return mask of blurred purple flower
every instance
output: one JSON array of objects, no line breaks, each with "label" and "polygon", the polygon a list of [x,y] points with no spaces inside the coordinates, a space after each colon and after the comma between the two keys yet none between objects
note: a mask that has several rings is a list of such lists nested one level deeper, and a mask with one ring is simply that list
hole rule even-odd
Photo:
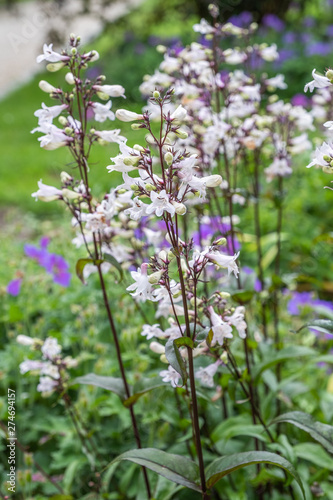
[{"label": "blurred purple flower", "polygon": [[228,19],[228,22],[230,22],[234,25],[238,27],[242,27],[247,28],[252,21],[253,19],[252,13],[247,11],[243,11],[238,15],[233,16]]},{"label": "blurred purple flower", "polygon": [[22,279],[15,279],[11,281],[10,281],[7,286],[7,293],[10,295],[14,296],[18,296],[20,292],[21,282],[22,284]]},{"label": "blurred purple flower", "polygon": [[259,279],[257,277],[254,284],[254,289],[257,293],[258,292],[262,291],[262,285]]},{"label": "blurred purple flower", "polygon": [[310,101],[304,94],[300,94],[300,93],[292,97],[291,102],[292,105],[295,106],[303,106],[305,107],[309,105]]},{"label": "blurred purple flower", "polygon": [[303,25],[308,28],[314,27],[316,23],[316,21],[313,17],[307,16],[303,19]]},{"label": "blurred purple flower", "polygon": [[262,20],[262,23],[265,27],[270,28],[274,30],[279,32],[283,30],[285,26],[285,24],[279,17],[274,14],[265,14]]},{"label": "blurred purple flower", "polygon": [[326,30],[326,34],[331,37],[333,36],[333,25],[331,24],[329,25],[328,25]]},{"label": "blurred purple flower", "polygon": [[49,253],[47,249],[50,240],[46,236],[40,240],[40,249],[36,246],[28,244],[24,245],[24,251],[27,256],[28,257],[33,259],[50,274],[53,276],[53,281],[65,287],[69,286],[71,275],[68,270],[69,269],[69,265],[66,261],[61,255]]},{"label": "blurred purple flower", "polygon": [[315,55],[324,55],[322,56],[328,55],[331,51],[331,46],[329,43],[325,42],[318,41],[312,43],[306,47],[306,55],[310,56]]},{"label": "blurred purple flower", "polygon": [[292,32],[287,32],[283,37],[283,41],[287,44],[292,44],[296,42],[297,38],[297,37],[296,33]]}]

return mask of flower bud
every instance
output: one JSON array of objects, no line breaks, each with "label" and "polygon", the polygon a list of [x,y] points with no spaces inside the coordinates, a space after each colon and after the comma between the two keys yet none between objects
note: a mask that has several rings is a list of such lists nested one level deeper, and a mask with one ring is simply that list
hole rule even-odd
[{"label": "flower bud", "polygon": [[168,251],[167,255],[168,261],[172,262],[170,261],[174,260],[175,256],[175,255],[172,251]]},{"label": "flower bud", "polygon": [[221,361],[225,364],[229,363],[228,362],[228,355],[227,351],[223,351],[223,352],[220,357]]},{"label": "flower bud", "polygon": [[126,157],[123,159],[123,163],[127,166],[130,166],[137,167],[139,163],[140,159],[140,157],[138,156],[129,156],[131,157]]},{"label": "flower bud", "polygon": [[56,72],[61,69],[66,65],[66,63],[62,61],[58,61],[60,62],[52,63],[47,64],[46,69],[51,72]]},{"label": "flower bud", "polygon": [[142,128],[140,124],[134,123],[132,124],[131,125],[131,129],[134,130],[134,131],[139,130]]},{"label": "flower bud", "polygon": [[166,251],[165,250],[161,250],[158,255],[158,256],[161,260],[165,262],[166,261],[168,260],[168,255]]},{"label": "flower bud", "polygon": [[227,241],[227,239],[223,237],[221,237],[217,239],[212,243],[215,245],[222,246],[226,245]]},{"label": "flower bud", "polygon": [[184,109],[182,105],[179,105],[175,111],[171,114],[170,118],[178,121],[182,121],[186,118],[187,114],[187,112],[185,108]]},{"label": "flower bud", "polygon": [[149,346],[152,351],[158,354],[164,354],[165,352],[165,347],[157,342],[155,341],[154,341],[150,343],[150,346]]},{"label": "flower bud", "polygon": [[35,340],[35,339],[25,335],[21,335],[21,334],[16,337],[16,341],[20,344],[26,346],[30,346],[34,344]]},{"label": "flower bud", "polygon": [[157,99],[158,98],[160,97],[160,92],[156,90],[153,92],[153,97]]},{"label": "flower bud", "polygon": [[63,184],[67,182],[72,182],[73,180],[72,176],[66,172],[64,171],[62,171],[60,175],[60,179]]},{"label": "flower bud", "polygon": [[219,175],[213,175],[205,177],[204,176],[204,181],[207,187],[211,188],[216,187],[220,185],[222,181],[222,177]]},{"label": "flower bud", "polygon": [[92,56],[90,59],[90,62],[94,62],[98,60],[99,58],[99,53],[95,50],[93,50],[88,54]]},{"label": "flower bud", "polygon": [[323,158],[324,161],[329,162],[331,161],[331,157],[328,155],[324,155]]},{"label": "flower bud", "polygon": [[173,154],[169,151],[165,153],[164,158],[165,161],[168,166],[170,166],[173,162]]},{"label": "flower bud", "polygon": [[39,87],[43,92],[50,93],[55,92],[57,89],[53,86],[47,82],[43,80],[42,79],[39,83]]},{"label": "flower bud", "polygon": [[183,215],[185,214],[187,210],[186,206],[182,203],[176,202],[177,201],[173,201],[171,202],[174,207],[177,214],[179,215]]},{"label": "flower bud", "polygon": [[181,129],[178,129],[175,133],[178,137],[184,140],[188,137],[188,133]]},{"label": "flower bud", "polygon": [[72,47],[71,51],[72,55],[76,55],[77,53],[77,49],[74,47]]},{"label": "flower bud", "polygon": [[72,200],[77,199],[80,197],[82,197],[82,195],[74,191],[70,190],[66,188],[65,188],[61,190],[62,192],[63,197],[69,200]]},{"label": "flower bud", "polygon": [[59,123],[63,126],[67,125],[67,119],[63,116],[59,116],[58,119]]},{"label": "flower bud", "polygon": [[333,78],[333,70],[331,69],[329,69],[328,72],[327,70],[325,75],[328,79],[332,80]]},{"label": "flower bud", "polygon": [[159,44],[161,45],[157,45],[156,48],[157,52],[161,53],[162,54],[166,52],[167,48],[163,45]]},{"label": "flower bud", "polygon": [[142,152],[146,149],[140,145],[136,144],[133,146],[133,149],[137,151]]},{"label": "flower bud", "polygon": [[121,194],[119,195],[124,194],[128,191],[127,190],[123,188],[124,189],[119,189],[117,190],[117,194]]},{"label": "flower bud", "polygon": [[192,297],[190,300],[190,304],[194,307],[196,302],[197,306],[199,306],[203,301],[201,299],[197,298],[195,300],[195,297]]},{"label": "flower bud", "polygon": [[109,95],[104,92],[100,91],[98,91],[97,94],[98,97],[102,100],[108,101],[109,99]]},{"label": "flower bud", "polygon": [[65,75],[65,80],[68,84],[72,85],[76,84],[75,83],[74,75],[70,72]]},{"label": "flower bud", "polygon": [[143,119],[143,115],[128,110],[122,109],[118,109],[115,114],[116,114],[116,117],[121,121],[125,122],[129,122]]},{"label": "flower bud", "polygon": [[149,183],[148,183],[144,185],[146,186],[145,187],[146,191],[151,192],[151,191],[155,191],[157,190],[156,186],[153,185]]},{"label": "flower bud", "polygon": [[173,296],[175,299],[181,296],[182,295],[182,291],[181,290],[177,291],[177,292],[173,294]]},{"label": "flower bud", "polygon": [[65,134],[70,135],[73,133],[73,129],[70,127],[66,127],[64,130]]},{"label": "flower bud", "polygon": [[138,187],[137,184],[133,184],[130,186],[131,190],[136,191]]},{"label": "flower bud", "polygon": [[169,364],[169,363],[165,355],[166,354],[162,354],[160,357],[160,360],[162,363]]},{"label": "flower bud", "polygon": [[229,299],[231,297],[230,293],[226,292],[220,292],[219,294],[222,299]]},{"label": "flower bud", "polygon": [[165,272],[165,270],[162,270],[158,271],[149,275],[148,280],[149,283],[152,284],[158,284],[161,278]]}]

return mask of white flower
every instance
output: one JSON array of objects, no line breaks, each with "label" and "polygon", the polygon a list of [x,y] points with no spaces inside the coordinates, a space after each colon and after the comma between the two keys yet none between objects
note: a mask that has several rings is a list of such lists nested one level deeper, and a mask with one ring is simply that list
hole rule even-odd
[{"label": "white flower", "polygon": [[133,200],[133,206],[129,208],[124,211],[125,215],[129,216],[132,220],[136,220],[137,221],[141,219],[142,217],[146,215],[146,209],[148,205],[147,205],[141,201],[137,196]]},{"label": "white flower", "polygon": [[238,258],[240,252],[239,252],[233,256],[229,256],[216,251],[213,251],[206,254],[206,257],[218,267],[227,268],[228,272],[228,277],[232,271],[237,278],[239,271],[236,261]]},{"label": "white flower", "polygon": [[60,377],[60,375],[59,370],[57,366],[51,363],[43,363],[43,365],[41,369],[41,375],[45,375],[52,378],[53,379],[59,379]]},{"label": "white flower", "polygon": [[277,51],[277,45],[275,44],[271,44],[273,45],[263,48],[261,48],[259,52],[261,57],[266,61],[271,62],[279,58],[279,55]]},{"label": "white flower", "polygon": [[58,343],[57,339],[53,337],[48,337],[45,341],[41,349],[44,359],[49,359],[51,360],[55,358],[61,351],[61,347]]},{"label": "white flower", "polygon": [[35,339],[25,335],[21,335],[21,334],[16,337],[16,341],[20,344],[26,346],[30,346],[34,344],[35,343]]},{"label": "white flower", "polygon": [[23,374],[28,373],[26,372],[33,371],[38,370],[38,371],[43,368],[44,363],[43,361],[33,360],[24,360],[20,365],[20,373]]},{"label": "white flower", "polygon": [[[103,122],[107,119],[113,120],[115,119],[115,115],[111,110],[112,103],[110,99],[106,104],[102,104],[97,102],[94,102],[90,105],[93,109],[95,117],[95,120],[99,122]],[[118,142],[116,141],[111,141],[114,142]]]},{"label": "white flower", "polygon": [[73,138],[66,135],[64,131],[60,129],[51,123],[46,122],[42,122],[39,127],[32,130],[31,133],[37,132],[41,132],[47,134],[38,138],[41,147],[47,150],[53,150],[66,145],[71,141],[73,141]]},{"label": "white flower", "polygon": [[193,156],[186,158],[178,163],[178,169],[177,174],[180,179],[184,182],[187,183],[191,181],[193,177],[194,173],[194,168],[197,168],[195,164],[198,160],[197,155],[193,155]]},{"label": "white flower", "polygon": [[146,213],[149,214],[155,213],[158,217],[162,216],[164,211],[168,212],[172,217],[175,213],[175,207],[170,203],[169,199],[169,195],[167,194],[165,188],[158,193],[152,191],[150,195],[151,203],[146,210]]},{"label": "white flower", "polygon": [[36,60],[38,64],[44,60],[54,63],[54,62],[65,61],[69,60],[69,56],[59,54],[59,53],[53,51],[53,44],[48,45],[44,43],[43,48],[43,54],[39,55]]},{"label": "white flower", "polygon": [[95,135],[98,136],[101,141],[116,143],[120,144],[126,142],[127,138],[123,136],[119,135],[121,131],[121,129],[115,129],[113,130],[109,130],[99,131],[95,130]]},{"label": "white flower", "polygon": [[325,156],[331,160],[332,157],[333,159],[333,142],[327,142],[329,143],[324,142],[321,146],[316,148],[315,153],[315,158],[307,165],[307,169],[313,166],[318,165],[324,168],[329,168],[329,165],[330,161],[328,161],[323,157]]},{"label": "white flower", "polygon": [[45,80],[41,80],[39,83],[39,87],[42,91],[50,94],[51,93],[57,91],[56,87],[53,86],[46,81]]},{"label": "white flower", "polygon": [[305,93],[309,89],[311,93],[315,88],[323,88],[327,87],[331,85],[331,81],[326,77],[315,73],[316,69],[315,68],[312,72],[313,80],[305,85],[304,90]]},{"label": "white flower", "polygon": [[240,337],[240,338],[244,339],[246,336],[246,331],[247,325],[244,319],[244,316],[245,310],[244,306],[237,306],[233,314],[230,316],[225,318],[228,322],[236,328]]},{"label": "white flower", "polygon": [[237,50],[232,49],[228,49],[223,52],[225,59],[226,63],[234,65],[243,63],[247,58],[246,52],[242,52]]},{"label": "white flower", "polygon": [[143,115],[128,110],[122,109],[118,109],[116,112],[116,118],[124,122],[129,122],[143,119]]},{"label": "white flower", "polygon": [[287,158],[280,158],[276,157],[273,162],[268,168],[264,169],[265,174],[268,182],[270,182],[276,177],[284,177],[289,175],[293,172],[290,166]]},{"label": "white flower", "polygon": [[193,29],[194,31],[204,35],[207,34],[214,33],[215,31],[215,30],[206,20],[202,18],[199,24],[197,24],[193,25]]},{"label": "white flower", "polygon": [[62,196],[62,191],[52,186],[47,185],[42,183],[42,180],[38,181],[38,191],[30,195],[36,199],[40,199],[39,200],[47,202],[56,200],[61,198]]},{"label": "white flower", "polygon": [[[141,156],[140,152],[130,147],[123,143],[119,143],[119,148],[121,152],[116,157],[110,158],[114,163],[114,165],[110,165],[106,167],[109,172],[115,171],[125,173],[127,173],[136,169],[139,162]],[[132,183],[130,184],[134,184],[134,179]]]},{"label": "white flower", "polygon": [[52,123],[53,119],[54,118],[58,116],[64,109],[68,108],[68,105],[66,104],[49,107],[42,103],[42,109],[35,111],[34,116],[38,117],[38,124],[40,125],[44,122]]},{"label": "white flower", "polygon": [[231,326],[226,322],[222,320],[221,316],[217,315],[213,309],[211,305],[208,309],[212,325],[213,337],[213,343],[217,343],[222,346],[225,338],[233,338]]},{"label": "white flower", "polygon": [[187,114],[187,110],[181,105],[179,105],[176,109],[171,115],[170,118],[174,120],[181,121],[182,121],[186,118]]},{"label": "white flower", "polygon": [[154,301],[156,300],[154,296],[154,290],[152,286],[149,282],[147,272],[148,264],[145,263],[141,265],[141,268],[138,268],[137,271],[132,271],[131,276],[136,281],[125,290],[130,291],[135,291],[131,295],[139,300],[143,301],[149,300]]},{"label": "white flower", "polygon": [[93,87],[97,92],[99,94],[106,95],[110,97],[118,97],[123,96],[124,98],[125,89],[120,85],[94,85]]},{"label": "white flower", "polygon": [[172,387],[176,388],[178,385],[179,380],[181,377],[179,373],[174,370],[171,365],[169,365],[168,370],[164,370],[159,373],[159,374],[162,378],[163,383],[164,382],[171,382]]},{"label": "white flower", "polygon": [[279,74],[274,77],[267,79],[264,80],[264,83],[269,87],[271,87],[281,89],[285,89],[287,88],[287,84],[285,83],[284,78],[285,78],[283,74]]},{"label": "white flower", "polygon": [[164,334],[162,330],[160,328],[159,324],[150,325],[146,324],[144,326],[143,324],[143,329],[141,333],[142,336],[146,336],[146,339],[149,340],[152,338],[156,337],[157,338],[164,338]]},{"label": "white flower", "polygon": [[53,392],[53,391],[58,384],[57,382],[50,377],[46,376],[41,376],[43,377],[40,377],[39,383],[37,387],[37,391],[43,393],[48,393]]},{"label": "white flower", "polygon": [[213,387],[214,386],[214,382],[213,378],[218,368],[222,363],[219,359],[216,362],[210,365],[205,368],[200,367],[198,371],[195,374],[196,378],[200,380],[202,385],[209,387]]}]

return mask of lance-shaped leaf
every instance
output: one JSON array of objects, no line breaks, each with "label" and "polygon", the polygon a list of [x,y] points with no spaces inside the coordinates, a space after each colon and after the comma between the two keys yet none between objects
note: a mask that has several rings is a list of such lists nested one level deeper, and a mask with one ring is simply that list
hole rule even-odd
[{"label": "lance-shaped leaf", "polygon": [[209,488],[213,487],[220,479],[232,472],[250,465],[265,463],[278,466],[291,474],[292,477],[296,480],[300,487],[305,499],[305,492],[300,477],[292,464],[281,456],[274,453],[258,451],[253,451],[249,452],[244,452],[222,457],[215,460],[206,468],[207,487]]},{"label": "lance-shaped leaf", "polygon": [[328,451],[333,454],[333,427],[329,425],[314,421],[312,416],[306,413],[299,411],[294,411],[283,414],[275,418],[269,425],[285,422],[289,423],[303,430],[308,433],[311,437],[322,445]]},{"label": "lance-shaped leaf", "polygon": [[182,337],[174,340],[170,339],[166,344],[165,349],[165,355],[169,363],[174,369],[182,377],[183,385],[185,385],[187,378],[187,373],[185,363],[183,359],[179,350],[179,347],[183,346],[187,346],[193,348],[193,341],[188,337]]},{"label": "lance-shaped leaf", "polygon": [[161,378],[156,376],[152,378],[143,379],[136,383],[133,387],[133,394],[123,402],[125,407],[129,407],[136,403],[137,400],[144,394],[150,391],[160,387],[165,387],[165,383],[161,379]]},{"label": "lance-shaped leaf", "polygon": [[114,393],[118,395],[122,400],[126,400],[126,393],[123,381],[123,379],[106,376],[101,376],[91,373],[81,377],[78,377],[73,381],[71,385],[78,383],[88,385],[93,385],[105,389]]},{"label": "lance-shaped leaf", "polygon": [[319,331],[324,333],[328,333],[332,334],[333,332],[333,320],[329,319],[319,319],[315,320],[312,320],[306,323],[300,328],[296,331],[299,332],[306,327],[310,328],[314,328]]},{"label": "lance-shaped leaf", "polygon": [[298,359],[299,357],[312,356],[316,354],[314,350],[310,348],[302,346],[293,345],[282,349],[272,356],[266,358],[265,361],[257,365],[256,366],[253,372],[255,379],[258,379],[262,372],[275,365],[288,360],[289,359]]},{"label": "lance-shaped leaf", "polygon": [[116,458],[109,465],[125,460],[132,462],[147,468],[168,479],[176,483],[196,491],[201,492],[199,474],[199,469],[196,463],[186,457],[168,453],[152,448],[146,448],[127,451]]},{"label": "lance-shaped leaf", "polygon": [[105,261],[109,263],[114,267],[116,268],[119,274],[120,279],[120,283],[123,279],[123,270],[119,262],[111,255],[107,253],[106,252],[103,256],[104,260]]}]

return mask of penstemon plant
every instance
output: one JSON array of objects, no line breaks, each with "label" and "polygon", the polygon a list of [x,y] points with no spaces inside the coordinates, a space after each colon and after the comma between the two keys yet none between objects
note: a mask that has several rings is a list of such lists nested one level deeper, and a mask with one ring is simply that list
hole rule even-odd
[{"label": "penstemon plant", "polygon": [[[126,90],[122,86],[105,84],[103,75],[91,81],[84,76],[85,69],[99,57],[96,51],[80,52],[80,38],[71,34],[69,50],[58,53],[46,44],[38,61],[46,60],[50,71],[65,70],[67,89],[57,88],[42,80],[39,87],[57,101],[57,105],[36,110],[40,145],[45,149],[68,148],[76,166],[70,173],[62,172],[60,188],[40,183],[34,197],[43,201],[60,201],[65,204],[77,233],[73,243],[86,250],[86,257],[79,259],[76,266],[77,276],[84,282],[96,271],[121,377],[117,378],[87,374],[76,379],[77,383],[94,385],[115,392],[129,411],[136,447],[113,459],[111,468],[121,461],[130,461],[142,466],[147,499],[163,499],[150,470],[187,489],[195,491],[203,499],[233,497],[238,490],[230,474],[249,465],[256,465],[256,477],[250,498],[264,499],[266,492],[287,493],[282,498],[305,498],[304,479],[296,470],[289,452],[291,446],[281,428],[287,422],[306,431],[325,448],[331,446],[324,440],[321,424],[313,421],[310,415],[297,411],[281,414],[282,363],[288,359],[310,355],[304,346],[285,345],[280,323],[283,282],[280,277],[283,239],[282,225],[286,178],[292,174],[292,158],[311,148],[306,130],[313,130],[313,115],[301,107],[285,103],[271,92],[287,87],[282,75],[257,77],[251,66],[258,57],[270,63],[278,57],[276,45],[249,45],[257,26],[253,24],[247,29],[217,23],[218,10],[212,5],[213,25],[203,20],[193,29],[205,37],[205,43],[168,51],[160,46],[165,58],[153,76],[145,78],[140,90],[148,97],[148,104],[141,114],[120,108],[113,114],[109,97],[122,98]],[[141,334],[150,344],[151,356],[160,355],[158,372],[138,390],[130,383],[119,338],[119,330],[113,317],[118,305],[110,306],[108,272],[115,269],[120,278],[129,271],[132,281],[126,289],[142,317]],[[134,407],[141,395],[167,383],[173,389],[177,411],[190,421],[190,432],[183,436],[184,447],[176,453],[144,447]],[[41,377],[37,390],[47,395],[55,390],[63,398],[84,449],[95,469],[107,463],[97,455],[94,441],[89,439],[68,393],[70,380],[66,370],[76,363],[70,358],[62,358],[60,346],[50,338],[43,342],[21,338],[21,342],[41,349],[45,361],[29,360],[21,364],[21,372],[38,371]],[[91,149],[96,144],[117,143],[120,150],[106,170],[122,174],[122,182],[98,201],[89,177]],[[145,144],[130,146],[120,129],[98,130],[99,123],[116,120],[132,123],[132,130],[146,130]],[[276,215],[271,256],[263,253],[265,237],[261,218],[268,205],[261,206],[270,195]],[[256,249],[256,274],[240,264],[247,256],[241,245],[249,241]],[[315,163],[331,169],[330,144],[317,151]],[[251,207],[250,228],[242,233],[238,227],[247,208]],[[276,465],[284,472],[269,479],[262,464]],[[308,87],[331,85],[331,79],[314,74],[315,80]],[[155,312],[155,321],[148,318],[140,306],[149,301]],[[233,449],[232,438],[239,435],[252,438],[244,444],[241,440]],[[240,420],[239,406],[246,407],[251,420]],[[263,373],[272,367],[276,368],[260,383]],[[256,284],[249,282],[249,274],[257,275]],[[92,113],[97,124],[92,127],[88,118]],[[267,269],[275,258],[274,269],[270,274]],[[295,480],[291,487],[287,473]],[[61,128],[53,124],[57,117]]]}]

